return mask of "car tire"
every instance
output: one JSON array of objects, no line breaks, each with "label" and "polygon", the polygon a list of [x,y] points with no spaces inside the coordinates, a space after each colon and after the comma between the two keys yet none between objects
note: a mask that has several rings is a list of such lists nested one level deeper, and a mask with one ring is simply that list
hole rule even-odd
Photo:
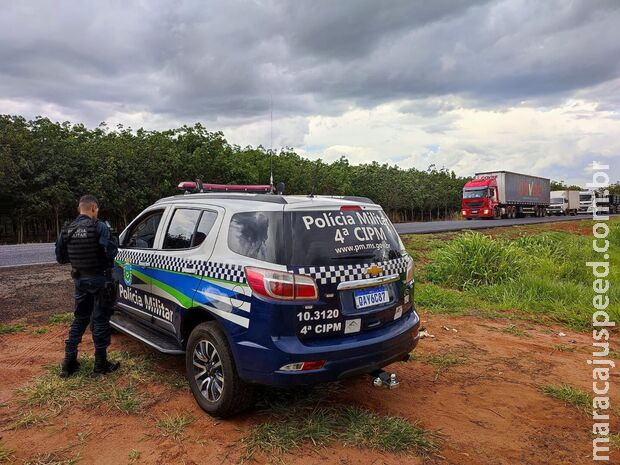
[{"label": "car tire", "polygon": [[228,341],[216,322],[206,322],[196,326],[191,333],[186,348],[186,372],[188,381],[194,397],[201,408],[211,415],[220,418],[229,417],[248,408],[253,404],[254,396],[254,387],[239,378]]}]

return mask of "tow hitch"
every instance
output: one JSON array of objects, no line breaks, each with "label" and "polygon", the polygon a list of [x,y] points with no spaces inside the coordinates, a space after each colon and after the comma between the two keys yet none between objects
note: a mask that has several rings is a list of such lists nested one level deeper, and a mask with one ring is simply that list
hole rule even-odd
[{"label": "tow hitch", "polygon": [[380,388],[382,387],[390,389],[395,389],[399,387],[400,382],[397,378],[396,373],[389,373],[382,370],[378,370],[371,373],[373,387]]}]

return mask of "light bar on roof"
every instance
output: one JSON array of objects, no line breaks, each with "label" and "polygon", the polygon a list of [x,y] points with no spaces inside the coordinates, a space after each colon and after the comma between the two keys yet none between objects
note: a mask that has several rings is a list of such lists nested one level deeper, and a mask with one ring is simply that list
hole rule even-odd
[{"label": "light bar on roof", "polygon": [[200,190],[196,182],[187,181],[179,183],[178,188],[185,191],[192,192],[237,192],[260,193],[271,193],[273,190],[272,186],[268,185],[253,185],[223,184],[211,184],[203,183]]}]

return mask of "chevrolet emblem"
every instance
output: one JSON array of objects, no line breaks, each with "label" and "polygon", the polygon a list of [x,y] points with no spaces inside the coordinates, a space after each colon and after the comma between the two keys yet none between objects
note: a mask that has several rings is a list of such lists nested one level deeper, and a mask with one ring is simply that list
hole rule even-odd
[{"label": "chevrolet emblem", "polygon": [[384,271],[385,270],[381,267],[377,265],[374,264],[365,270],[366,273],[372,277],[376,277]]}]

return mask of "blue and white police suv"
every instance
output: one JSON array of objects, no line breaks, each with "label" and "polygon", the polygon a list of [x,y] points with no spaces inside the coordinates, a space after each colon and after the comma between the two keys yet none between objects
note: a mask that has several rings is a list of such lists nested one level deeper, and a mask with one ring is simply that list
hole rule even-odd
[{"label": "blue and white police suv", "polygon": [[226,186],[180,183],[186,194],[161,199],[141,213],[122,233],[114,274],[118,284],[117,310],[112,319],[112,326],[167,354],[185,354],[187,377],[198,404],[211,415],[226,417],[251,405],[254,385],[289,386],[322,383],[366,373],[373,374],[374,386],[397,387],[398,379],[380,368],[405,359],[418,342],[419,318],[412,304],[413,264],[393,226],[381,208],[368,199],[355,197],[287,196],[271,193],[271,186]]}]

